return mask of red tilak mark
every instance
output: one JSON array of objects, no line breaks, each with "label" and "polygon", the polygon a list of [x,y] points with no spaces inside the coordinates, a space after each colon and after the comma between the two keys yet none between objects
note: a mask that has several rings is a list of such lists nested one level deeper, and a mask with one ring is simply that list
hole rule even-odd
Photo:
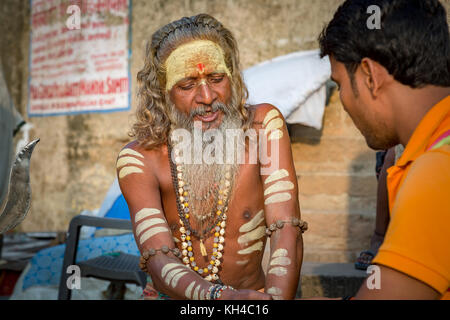
[{"label": "red tilak mark", "polygon": [[200,73],[204,73],[204,71],[205,67],[203,63],[199,63],[198,62],[197,67]]}]

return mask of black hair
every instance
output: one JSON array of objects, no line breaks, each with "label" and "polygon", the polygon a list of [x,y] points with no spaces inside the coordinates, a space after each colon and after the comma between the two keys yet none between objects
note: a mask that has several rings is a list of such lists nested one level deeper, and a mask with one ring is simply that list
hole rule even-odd
[{"label": "black hair", "polygon": [[[338,61],[344,64],[351,78],[364,57],[367,57],[383,65],[392,76],[398,81],[413,88],[418,88],[428,85],[434,85],[444,87],[450,87],[450,42],[446,11],[438,0],[347,0],[339,7],[332,20],[324,29],[319,37],[321,57],[328,55],[332,56]],[[380,10],[380,23],[379,28],[369,28],[368,21],[372,14],[368,12],[368,8],[373,5],[377,6]]]}]

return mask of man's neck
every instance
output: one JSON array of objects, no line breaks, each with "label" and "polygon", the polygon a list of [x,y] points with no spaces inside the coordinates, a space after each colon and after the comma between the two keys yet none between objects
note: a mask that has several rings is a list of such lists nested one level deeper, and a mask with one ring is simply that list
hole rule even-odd
[{"label": "man's neck", "polygon": [[403,146],[406,146],[415,130],[428,111],[443,99],[450,95],[450,87],[427,86],[419,89],[414,89],[401,85],[395,89],[395,92],[393,101],[396,131],[400,142]]}]

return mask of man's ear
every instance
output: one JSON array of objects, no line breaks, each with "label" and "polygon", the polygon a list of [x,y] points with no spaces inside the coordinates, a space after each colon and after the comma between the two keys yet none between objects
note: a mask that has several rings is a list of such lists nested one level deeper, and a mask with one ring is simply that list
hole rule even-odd
[{"label": "man's ear", "polygon": [[363,58],[361,62],[361,69],[365,78],[364,82],[374,98],[378,96],[378,93],[384,82],[388,74],[386,69],[378,63],[373,60],[369,58]]}]

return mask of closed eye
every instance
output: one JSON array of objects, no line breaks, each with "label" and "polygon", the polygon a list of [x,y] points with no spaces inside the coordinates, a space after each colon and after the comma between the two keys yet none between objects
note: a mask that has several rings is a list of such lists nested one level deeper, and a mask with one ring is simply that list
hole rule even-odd
[{"label": "closed eye", "polygon": [[182,90],[189,90],[193,88],[194,88],[195,84],[195,82],[194,81],[190,81],[188,82],[182,83],[177,86]]},{"label": "closed eye", "polygon": [[210,77],[209,76],[209,81],[213,83],[219,83],[223,80],[225,75],[223,74],[218,74],[214,75]]}]

